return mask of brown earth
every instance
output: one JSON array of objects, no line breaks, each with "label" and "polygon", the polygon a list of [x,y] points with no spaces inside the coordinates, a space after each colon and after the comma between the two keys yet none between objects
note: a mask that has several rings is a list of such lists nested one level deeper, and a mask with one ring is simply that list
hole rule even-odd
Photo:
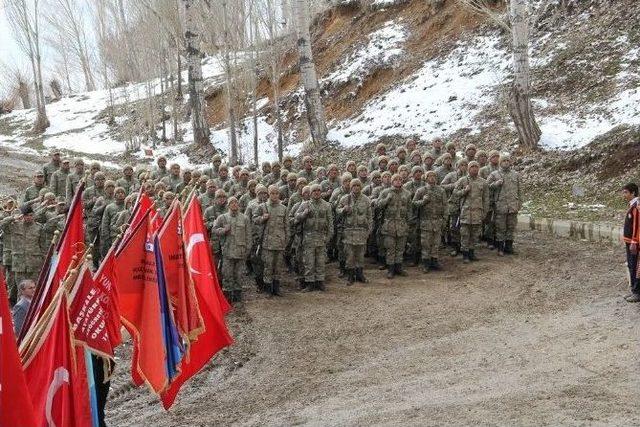
[{"label": "brown earth", "polygon": [[250,293],[248,300],[228,316],[237,344],[217,356],[212,366],[185,386],[172,410],[165,413],[146,389],[129,389],[126,362],[121,359],[113,387],[117,394],[107,407],[109,425],[370,425],[523,425],[594,424],[637,425],[640,421],[637,394],[640,384],[637,372],[638,306],[625,303],[620,296],[627,290],[621,249],[555,239],[534,232],[519,235],[521,255],[499,259],[492,253],[480,251],[481,261],[468,266],[446,258],[444,272],[425,275],[410,267],[408,277],[389,281],[376,269],[367,269],[371,284],[347,287],[332,274],[327,293],[301,294],[288,288],[284,298],[272,299]]}]

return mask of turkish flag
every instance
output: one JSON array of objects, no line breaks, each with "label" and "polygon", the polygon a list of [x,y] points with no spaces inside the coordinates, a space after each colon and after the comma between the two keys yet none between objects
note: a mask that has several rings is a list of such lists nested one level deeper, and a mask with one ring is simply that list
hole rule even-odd
[{"label": "turkish flag", "polygon": [[69,313],[76,341],[85,344],[87,348],[97,354],[107,357],[114,357],[114,352],[108,332],[107,321],[107,297],[95,282],[88,266],[85,262],[81,267],[76,280],[71,291]]},{"label": "turkish flag", "polygon": [[18,426],[31,427],[35,425],[34,411],[30,395],[27,388],[26,382],[13,331],[12,317],[9,307],[4,275],[0,269],[0,426]]},{"label": "turkish flag", "polygon": [[59,287],[66,275],[73,261],[73,258],[81,255],[85,249],[85,245],[84,241],[85,235],[84,230],[82,193],[84,189],[84,181],[81,181],[72,200],[71,205],[66,220],[65,227],[57,244],[49,266],[50,270],[42,291],[37,293],[32,302],[33,313],[27,316],[21,335],[24,337],[28,331],[38,320],[42,314],[49,306],[52,298],[56,293]]},{"label": "turkish flag", "polygon": [[115,349],[122,341],[120,329],[121,325],[120,320],[119,297],[116,285],[115,270],[115,261],[114,248],[112,247],[102,261],[100,266],[93,276],[93,280],[97,288],[102,293],[105,312],[105,320],[111,347]]},{"label": "turkish flag", "polygon": [[158,239],[161,250],[165,278],[175,321],[181,336],[185,342],[193,341],[203,330],[203,324],[193,286],[185,260],[185,253],[182,235],[182,218],[180,204],[176,199],[172,205],[158,234]]},{"label": "turkish flag", "polygon": [[224,314],[231,308],[220,290],[211,255],[199,201],[194,197],[188,206],[183,222],[183,236],[186,248],[187,262],[192,280],[195,285],[195,294],[204,324],[205,330],[191,345],[189,357],[182,359],[180,373],[161,395],[162,403],[165,409],[169,409],[173,404],[182,384],[202,369],[219,350],[232,344],[233,340],[228,331],[224,319]]},{"label": "turkish flag", "polygon": [[82,349],[74,349],[73,336],[69,319],[65,289],[61,288],[54,296],[49,307],[42,315],[41,319],[33,327],[33,334],[29,334],[21,346],[20,350],[24,365],[24,373],[33,404],[36,426],[54,426],[77,427],[92,426],[91,412],[86,369]]},{"label": "turkish flag", "polygon": [[133,230],[137,227],[153,205],[153,200],[141,189],[131,214],[128,225],[118,246],[117,252],[119,252],[131,236]]},{"label": "turkish flag", "polygon": [[166,364],[166,354],[164,346],[160,301],[156,272],[156,265],[153,244],[148,240],[149,222],[149,210],[147,213],[134,230],[128,240],[116,255],[115,269],[116,285],[119,297],[121,321],[130,333],[134,342],[134,352],[132,360],[132,377],[136,385],[140,385],[145,380],[154,392],[159,393],[169,384],[165,368]]}]

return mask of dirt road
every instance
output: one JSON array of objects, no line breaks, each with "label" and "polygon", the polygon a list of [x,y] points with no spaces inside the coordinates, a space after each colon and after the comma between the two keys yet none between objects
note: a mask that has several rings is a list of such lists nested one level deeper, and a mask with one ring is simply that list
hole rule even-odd
[{"label": "dirt road", "polygon": [[378,270],[367,271],[372,283],[348,288],[334,277],[326,293],[301,294],[290,290],[284,298],[274,299],[253,295],[229,317],[237,345],[217,357],[213,366],[184,387],[175,406],[166,414],[146,389],[127,390],[127,361],[121,361],[113,389],[117,390],[107,409],[110,425],[367,425],[581,424],[586,423],[629,425],[640,423],[637,393],[640,388],[638,369],[638,327],[640,306],[627,304],[620,297],[627,291],[620,249],[554,239],[538,234],[521,235],[520,255],[499,261],[494,253],[482,252],[482,261],[466,266],[446,260],[447,272],[425,275],[411,267],[409,277],[388,282]]}]

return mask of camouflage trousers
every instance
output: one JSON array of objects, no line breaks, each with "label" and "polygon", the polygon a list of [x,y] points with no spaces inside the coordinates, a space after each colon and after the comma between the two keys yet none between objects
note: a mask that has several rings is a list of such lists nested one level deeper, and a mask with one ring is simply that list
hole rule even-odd
[{"label": "camouflage trousers", "polygon": [[493,211],[489,210],[483,222],[483,237],[488,241],[494,240],[495,236],[495,227]]},{"label": "camouflage trousers", "polygon": [[462,223],[464,224],[460,224],[460,235],[461,251],[467,251],[474,248],[474,247],[479,241],[480,236],[482,228],[482,224],[466,224]]},{"label": "camouflage trousers", "polygon": [[344,231],[340,228],[336,234],[337,257],[339,262],[343,263],[346,262],[346,257],[347,257],[345,249],[344,238]]},{"label": "camouflage trousers", "polygon": [[362,268],[364,265],[364,257],[366,248],[366,244],[344,244],[345,251],[346,255],[346,263],[345,265],[347,269]]},{"label": "camouflage trousers", "polygon": [[453,212],[449,217],[449,240],[452,245],[461,244],[461,224],[458,224],[459,212]]},{"label": "camouflage trousers", "polygon": [[384,244],[386,252],[386,261],[387,265],[400,264],[403,262],[403,257],[407,239],[407,236],[400,236],[384,235]]},{"label": "camouflage trousers", "polygon": [[425,227],[421,227],[420,233],[421,237],[421,256],[423,260],[427,260],[431,258],[438,258],[438,253],[442,232],[442,225],[444,221],[440,220],[429,220]]},{"label": "camouflage trousers", "polygon": [[386,258],[385,239],[385,237],[379,230],[376,235],[377,253],[379,258]]},{"label": "camouflage trousers", "polygon": [[265,284],[272,284],[274,280],[281,280],[282,273],[285,267],[284,262],[284,251],[261,249],[261,255],[263,266],[263,280]]},{"label": "camouflage trousers", "polygon": [[517,213],[495,213],[495,232],[496,240],[499,241],[514,240],[514,235],[517,225]]},{"label": "camouflage trousers", "polygon": [[325,277],[326,254],[327,252],[325,244],[319,245],[305,244],[303,248],[304,280],[307,282],[324,281]]},{"label": "camouflage trousers", "polygon": [[407,255],[412,257],[420,253],[421,234],[418,231],[417,225],[414,221],[410,221],[408,225],[410,231],[407,240],[407,246],[406,251]]},{"label": "camouflage trousers", "polygon": [[245,267],[245,259],[231,259],[226,256],[223,260],[221,270],[222,270],[223,288],[228,291],[235,290],[242,290],[242,280]]}]

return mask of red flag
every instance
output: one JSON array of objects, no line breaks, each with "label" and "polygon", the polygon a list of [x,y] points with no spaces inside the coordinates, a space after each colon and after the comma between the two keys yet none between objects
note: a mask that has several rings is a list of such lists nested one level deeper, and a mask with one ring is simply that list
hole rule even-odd
[{"label": "red flag", "polygon": [[85,262],[81,267],[69,298],[70,302],[69,313],[76,341],[85,344],[87,348],[97,354],[107,357],[113,357],[114,353],[108,333],[107,320],[107,297],[95,282],[88,266]]},{"label": "red flag", "polygon": [[135,204],[132,210],[132,213],[128,225],[118,246],[117,252],[119,252],[127,242],[133,231],[140,223],[154,203],[152,199],[141,189]]},{"label": "red flag", "polygon": [[34,411],[30,395],[28,391],[22,366],[17,348],[13,328],[12,317],[9,307],[4,275],[0,269],[0,426],[19,426],[30,427],[35,425]]},{"label": "red flag", "polygon": [[152,245],[148,241],[149,217],[149,210],[146,215],[134,230],[128,240],[116,255],[116,285],[120,301],[120,313],[122,322],[130,333],[134,341],[134,354],[132,360],[132,376],[134,381],[138,386],[143,379],[156,393],[160,393],[168,384],[167,374],[165,370],[166,360],[162,330],[160,301],[157,284],[155,258]]},{"label": "red flag", "polygon": [[55,295],[62,281],[66,275],[72,263],[73,258],[82,254],[85,248],[84,239],[84,230],[82,193],[84,189],[84,181],[81,181],[77,189],[71,204],[66,220],[65,227],[55,249],[50,266],[51,271],[49,273],[42,292],[38,292],[32,302],[33,309],[33,313],[27,317],[23,326],[25,332],[22,336],[36,323],[42,314],[49,306],[53,296]]},{"label": "red flag", "polygon": [[197,198],[193,198],[187,210],[183,223],[184,232],[183,236],[186,248],[187,264],[190,268],[191,277],[195,285],[195,292],[198,304],[204,324],[205,330],[191,346],[189,357],[182,360],[180,367],[181,372],[161,395],[161,399],[165,410],[171,407],[182,385],[190,378],[201,370],[219,350],[232,344],[233,340],[228,331],[224,319],[224,314],[230,307],[220,290],[209,248],[206,230],[202,218],[201,208]]},{"label": "red flag", "polygon": [[48,308],[42,315],[40,321],[33,326],[33,334],[29,334],[21,346],[21,355],[24,362],[24,371],[27,384],[33,403],[36,425],[40,426],[91,427],[92,423],[85,366],[81,351],[77,355],[73,345],[73,336],[69,319],[65,289],[59,289]]},{"label": "red flag", "polygon": [[120,330],[120,319],[119,298],[116,285],[115,272],[115,263],[114,248],[112,247],[107,254],[93,277],[96,286],[102,293],[105,299],[104,301],[107,331],[110,342],[112,348],[116,348],[122,341]]},{"label": "red flag", "polygon": [[192,341],[204,330],[193,285],[185,261],[184,246],[182,236],[182,231],[181,211],[179,202],[175,200],[158,234],[158,238],[161,249],[162,259],[168,291],[176,325],[185,342]]}]

